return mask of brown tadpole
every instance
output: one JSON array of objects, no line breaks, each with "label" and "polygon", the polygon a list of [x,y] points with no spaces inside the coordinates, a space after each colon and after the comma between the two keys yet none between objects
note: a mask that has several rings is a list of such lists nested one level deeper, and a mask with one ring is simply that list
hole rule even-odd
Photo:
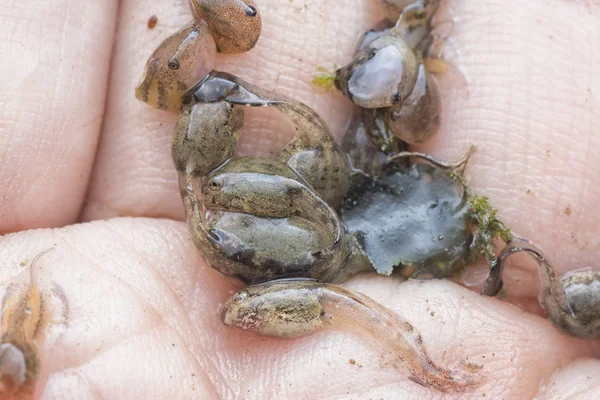
[{"label": "brown tadpole", "polygon": [[248,287],[235,294],[222,308],[222,320],[226,325],[256,332],[263,335],[290,338],[308,335],[321,330],[338,330],[366,340],[395,366],[403,366],[409,371],[409,379],[423,386],[435,389],[442,392],[464,392],[474,389],[482,383],[483,375],[450,369],[436,362],[430,355],[421,335],[410,322],[363,294],[336,285],[303,279],[282,279]]},{"label": "brown tadpole", "polygon": [[55,248],[50,248],[40,253],[32,260],[29,272],[29,278],[27,283],[13,283],[8,286],[2,302],[0,325],[0,399],[25,399],[36,398],[41,392],[45,379],[46,374],[42,365],[40,348],[47,338],[48,327],[56,322],[55,315],[55,305],[60,302],[62,309],[58,316],[62,324],[67,322],[68,314],[68,304],[62,288],[55,284],[41,284],[35,273],[35,267],[40,258]]}]

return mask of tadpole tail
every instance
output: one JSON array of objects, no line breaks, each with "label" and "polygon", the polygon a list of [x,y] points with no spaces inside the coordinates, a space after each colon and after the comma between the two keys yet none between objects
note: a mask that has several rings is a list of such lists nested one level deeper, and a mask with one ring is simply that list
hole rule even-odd
[{"label": "tadpole tail", "polygon": [[407,369],[411,375],[410,379],[424,386],[434,388],[443,392],[463,392],[475,387],[481,383],[481,377],[463,372],[451,370],[442,366],[432,359],[425,346],[421,335],[416,328],[405,319],[366,296],[336,285],[325,285],[320,295],[322,307],[325,312],[324,322],[329,324],[331,329],[339,329],[368,337],[370,341],[392,364],[397,363]]},{"label": "tadpole tail", "polygon": [[[198,188],[195,188],[192,181],[194,179],[191,174],[183,173],[179,173],[179,182],[180,194],[186,210],[186,220],[191,229],[195,230],[199,229],[208,235],[206,219],[206,208],[203,201],[200,201],[196,193]],[[197,178],[201,180],[205,178]]]},{"label": "tadpole tail", "polygon": [[438,370],[434,373],[413,373],[408,379],[425,387],[430,387],[445,393],[460,393],[465,392],[478,386],[481,384],[482,378],[464,372],[448,370],[442,369],[444,370]]}]

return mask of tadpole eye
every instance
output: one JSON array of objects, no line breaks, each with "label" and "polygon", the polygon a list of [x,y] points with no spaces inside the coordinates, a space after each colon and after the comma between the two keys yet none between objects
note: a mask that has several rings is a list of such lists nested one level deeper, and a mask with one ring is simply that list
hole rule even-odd
[{"label": "tadpole eye", "polygon": [[234,301],[235,304],[240,304],[246,299],[247,295],[245,292],[240,292],[235,296]]},{"label": "tadpole eye", "polygon": [[209,190],[213,191],[217,191],[221,189],[221,187],[220,183],[213,179],[211,179],[208,184]]},{"label": "tadpole eye", "polygon": [[168,65],[169,69],[173,70],[177,70],[180,68],[180,64],[179,60],[175,58],[171,58],[170,60],[169,58]]},{"label": "tadpole eye", "polygon": [[247,16],[252,17],[256,16],[257,14],[257,10],[254,6],[248,5],[245,8],[245,12]]}]

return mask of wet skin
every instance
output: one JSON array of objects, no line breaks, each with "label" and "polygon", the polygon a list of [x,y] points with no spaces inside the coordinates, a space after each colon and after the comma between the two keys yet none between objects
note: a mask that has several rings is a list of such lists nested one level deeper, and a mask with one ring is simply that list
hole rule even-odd
[{"label": "wet skin", "polygon": [[350,235],[345,235],[338,216],[305,181],[286,165],[274,160],[245,157],[233,157],[207,177],[195,177],[185,173],[180,175],[181,194],[185,204],[189,227],[194,243],[212,267],[227,275],[236,277],[248,283],[262,282],[277,278],[299,276],[334,282],[342,281],[357,273],[368,269],[370,265]]},{"label": "wet skin", "polygon": [[438,1],[426,4],[416,3],[405,9],[394,27],[380,31],[368,31],[359,43],[355,57],[349,64],[337,71],[335,81],[336,87],[344,93],[359,107],[380,109],[376,117],[384,120],[388,130],[401,140],[410,144],[426,143],[439,130],[441,109],[439,88],[436,80],[425,68],[424,59],[432,39],[429,34],[431,29],[431,19],[438,6]]},{"label": "wet skin", "polygon": [[[173,160],[179,173],[180,189],[193,241],[212,267],[227,275],[236,277],[248,283],[262,282],[284,277],[312,277],[324,282],[341,282],[362,271],[371,270],[373,266],[352,235],[344,234],[341,222],[334,209],[340,206],[349,185],[349,165],[347,156],[336,143],[324,122],[314,111],[302,104],[256,87],[226,73],[212,72],[181,99],[182,108],[175,132],[172,149]],[[298,134],[281,152],[277,160],[232,157],[244,119],[240,106],[275,106],[298,126]],[[475,385],[472,379],[467,382],[457,381],[449,371],[436,366],[426,354],[403,354],[407,346],[400,346],[398,355],[409,367],[414,381],[441,390],[464,390]],[[341,315],[352,312],[350,297],[361,296],[333,286],[319,283],[323,293],[337,293],[328,303],[340,309]],[[394,315],[371,300],[366,306],[378,316],[383,312]],[[178,85],[174,91],[172,86],[161,91],[177,98],[183,85]],[[389,336],[397,338],[415,331],[411,326],[407,331],[392,331]],[[301,310],[291,310],[292,314],[302,319]],[[373,333],[374,339],[382,339],[382,333]],[[412,54],[407,47],[403,59]],[[292,282],[279,283],[285,286],[294,287]],[[417,68],[408,68],[407,72],[411,73]],[[421,342],[419,351],[425,352]],[[161,93],[159,78],[157,84]]]},{"label": "wet skin", "polygon": [[415,2],[415,0],[378,0],[381,4],[386,10],[386,17],[391,21],[395,22],[399,17],[404,9]]},{"label": "wet skin", "polygon": [[[347,157],[337,144],[323,121],[307,106],[255,87],[229,74],[213,71],[210,75],[191,90],[184,100],[184,111],[190,108],[197,111],[192,117],[182,116],[177,126],[173,144],[173,155],[180,177],[180,188],[194,242],[213,267],[227,275],[238,277],[249,284],[283,277],[302,276],[332,282],[342,281],[359,272],[370,269],[370,265],[352,236],[344,234],[342,224],[332,205],[339,207],[348,185],[349,168]],[[244,106],[271,106],[277,108],[297,124],[298,134],[282,151],[276,160],[247,157],[230,157],[237,143],[237,135],[231,133],[239,127],[230,120]],[[214,112],[215,106],[221,110],[220,115]],[[206,142],[207,137],[213,141],[215,145]],[[219,168],[209,171],[213,167],[221,164]],[[225,128],[226,134],[218,134]]]}]

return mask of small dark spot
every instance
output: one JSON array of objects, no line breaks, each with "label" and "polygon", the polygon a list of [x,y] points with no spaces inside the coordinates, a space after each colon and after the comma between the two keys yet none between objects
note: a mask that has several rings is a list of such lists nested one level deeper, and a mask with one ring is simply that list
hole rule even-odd
[{"label": "small dark spot", "polygon": [[402,96],[398,93],[397,93],[393,95],[391,99],[393,104],[397,104],[401,102],[402,100]]},{"label": "small dark spot", "polygon": [[147,23],[147,27],[150,29],[154,29],[156,26],[158,21],[158,17],[156,15],[152,15],[149,19]]},{"label": "small dark spot", "polygon": [[169,69],[173,70],[177,70],[180,68],[180,64],[179,60],[175,58],[171,58],[170,60],[169,58],[168,65]]},{"label": "small dark spot", "polygon": [[356,360],[352,359],[349,359],[349,363],[352,365],[356,365]]},{"label": "small dark spot", "polygon": [[257,10],[254,6],[248,5],[247,7],[246,5],[245,11],[246,15],[250,17],[253,17],[257,15]]},{"label": "small dark spot", "polygon": [[572,214],[572,209],[569,207],[568,207],[564,210],[564,214],[567,216],[571,216]]}]

